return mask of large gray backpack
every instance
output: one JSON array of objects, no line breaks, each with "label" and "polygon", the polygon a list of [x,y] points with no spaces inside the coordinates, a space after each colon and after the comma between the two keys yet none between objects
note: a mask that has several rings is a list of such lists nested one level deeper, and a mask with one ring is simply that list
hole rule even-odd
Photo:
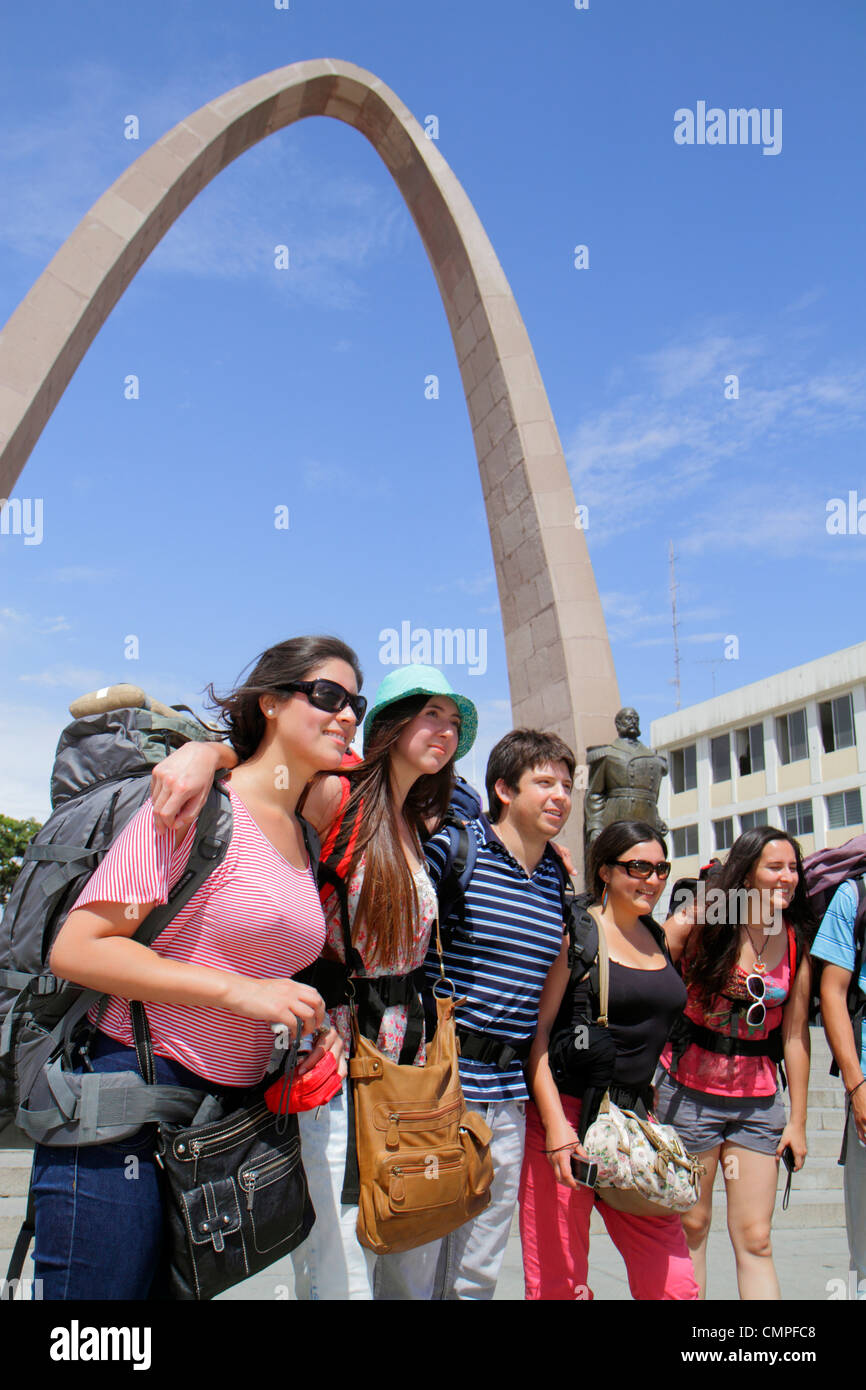
[{"label": "large gray backpack", "polygon": [[[108,997],[52,976],[46,964],[57,932],[87,880],[113,840],[149,796],[151,768],[181,744],[213,736],[194,717],[158,704],[140,693],[142,706],[109,709],[79,718],[65,728],[59,740],[51,783],[52,815],[30,844],[0,923],[0,1124],[9,1118],[33,1140],[56,1147],[124,1139],[151,1120],[191,1120],[205,1093],[147,1083],[137,1072],[97,1073],[87,1070],[87,1050],[94,1030],[86,1017],[93,1004]],[[232,829],[231,805],[226,791],[216,783],[198,820],[194,846],[186,869],[164,905],[153,908],[133,938],[148,945],[172,920],[226,855]],[[132,1004],[137,1051],[140,1031],[147,1028],[142,1005]]]}]

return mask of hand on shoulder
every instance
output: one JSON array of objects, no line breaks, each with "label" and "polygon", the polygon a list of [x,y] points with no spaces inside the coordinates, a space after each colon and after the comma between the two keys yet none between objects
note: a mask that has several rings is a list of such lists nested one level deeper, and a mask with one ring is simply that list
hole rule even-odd
[{"label": "hand on shoulder", "polygon": [[301,814],[322,838],[330,830],[338,816],[343,797],[343,780],[339,774],[334,773],[320,778],[313,783],[304,801]]}]

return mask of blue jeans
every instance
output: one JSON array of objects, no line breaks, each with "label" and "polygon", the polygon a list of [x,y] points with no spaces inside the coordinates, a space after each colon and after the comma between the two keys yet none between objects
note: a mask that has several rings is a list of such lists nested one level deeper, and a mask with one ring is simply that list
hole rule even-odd
[{"label": "blue jeans", "polygon": [[[84,1147],[55,1148],[39,1145],[35,1147],[32,1186],[35,1208],[35,1277],[42,1281],[42,1297],[47,1300],[140,1300],[165,1297],[163,1217],[158,1168],[154,1161],[156,1126],[149,1123],[127,1140]],[[91,1054],[93,1069],[99,1072],[138,1071],[135,1051],[98,1032]],[[156,1056],[157,1081],[220,1093],[231,1090],[203,1080],[175,1061]]]}]

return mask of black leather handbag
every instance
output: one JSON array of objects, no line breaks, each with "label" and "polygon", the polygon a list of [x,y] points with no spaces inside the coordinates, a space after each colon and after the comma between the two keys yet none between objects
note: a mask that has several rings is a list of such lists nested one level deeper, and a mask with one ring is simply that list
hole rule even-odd
[{"label": "black leather handbag", "polygon": [[[174,1300],[208,1300],[286,1256],[305,1239],[316,1220],[302,1164],[297,1116],[287,1112],[298,1047],[297,1037],[286,1052],[276,1053],[263,1083],[246,1093],[244,1106],[211,1120],[207,1114],[223,1104],[212,1096],[200,1109],[193,1125],[159,1123],[156,1158],[164,1177],[163,1190],[169,1263],[168,1294]],[[272,1112],[261,1097],[282,1071],[285,1080],[279,1113]]]}]

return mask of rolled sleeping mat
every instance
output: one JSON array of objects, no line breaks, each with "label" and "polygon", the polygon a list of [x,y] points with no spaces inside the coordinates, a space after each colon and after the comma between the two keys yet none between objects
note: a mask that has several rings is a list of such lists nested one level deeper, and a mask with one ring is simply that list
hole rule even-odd
[{"label": "rolled sleeping mat", "polygon": [[140,687],[124,682],[86,694],[71,702],[69,706],[69,713],[75,718],[122,708],[139,708],[148,709],[164,716],[177,717],[177,712],[161,702],[148,696]]}]

